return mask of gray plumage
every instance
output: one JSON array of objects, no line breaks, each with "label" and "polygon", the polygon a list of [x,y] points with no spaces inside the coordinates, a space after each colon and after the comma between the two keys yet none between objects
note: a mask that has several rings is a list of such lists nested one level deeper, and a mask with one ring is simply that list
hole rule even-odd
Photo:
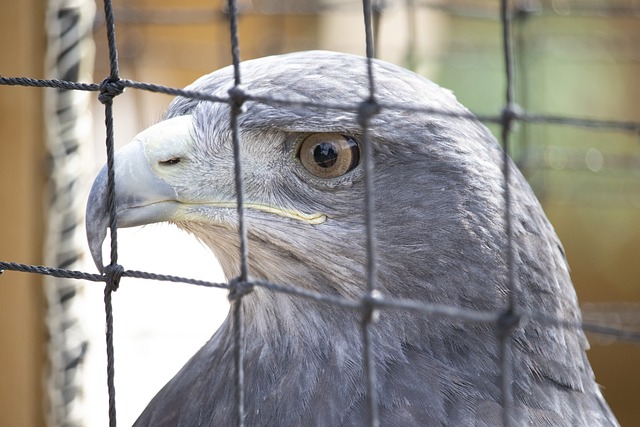
[{"label": "gray plumage", "polygon": [[[369,123],[375,169],[374,183],[378,284],[382,296],[448,304],[469,309],[498,311],[506,308],[507,278],[501,149],[487,129],[476,120],[383,108]],[[357,300],[366,286],[362,161],[344,175],[331,179],[314,177],[301,160],[300,145],[309,135],[333,133],[363,144],[356,113],[296,106],[271,106],[249,101],[239,119],[251,277]],[[245,425],[362,425],[367,421],[359,313],[259,288],[242,298],[245,334]],[[169,108],[164,121],[150,129],[115,158],[119,226],[169,221],[198,237],[214,252],[229,279],[240,274],[232,146],[228,106],[178,97]],[[502,422],[498,341],[493,326],[398,310],[382,310],[373,332],[381,425],[496,426]],[[602,396],[585,353],[588,344],[582,331],[548,326],[532,321],[513,331],[514,415],[517,425],[556,426],[609,426],[618,424]],[[519,285],[515,299],[518,310],[578,323],[579,309],[561,244],[530,187],[516,168],[511,165],[515,273]],[[235,417],[232,317],[152,400],[136,424],[159,426],[231,425]],[[243,62],[240,67],[244,89],[252,94],[308,101],[358,103],[369,96],[364,58],[330,52],[303,52]],[[381,61],[374,61],[376,100],[469,115],[452,94],[416,74]],[[106,231],[106,173],[104,169],[94,183],[87,210],[87,229],[93,254],[101,268],[100,247]],[[231,67],[197,79],[189,88],[225,98],[234,81]]]}]

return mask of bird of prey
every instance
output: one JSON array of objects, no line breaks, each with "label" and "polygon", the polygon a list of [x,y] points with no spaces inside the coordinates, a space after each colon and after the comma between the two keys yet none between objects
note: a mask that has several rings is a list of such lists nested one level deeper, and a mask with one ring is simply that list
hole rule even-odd
[{"label": "bird of prey", "polygon": [[[240,66],[243,90],[255,97],[269,97],[299,101],[293,104],[246,101],[238,120],[247,229],[250,277],[358,301],[366,289],[366,241],[364,210],[364,140],[356,109],[331,109],[301,105],[313,102],[357,105],[370,96],[366,59],[346,54],[310,51],[245,61]],[[489,131],[447,91],[413,72],[374,59],[375,98],[383,108],[370,118],[368,132],[373,163],[374,224],[377,241],[377,285],[382,299],[400,298],[497,313],[507,307],[509,289],[501,149]],[[368,408],[361,335],[361,313],[258,287],[231,304],[241,304],[244,332],[245,425],[344,426],[366,424]],[[115,156],[116,202],[119,228],[167,221],[196,236],[213,251],[229,280],[241,273],[229,104],[177,97],[168,108],[164,120],[143,131]],[[500,426],[502,405],[499,347],[495,324],[466,322],[456,318],[384,308],[371,328],[380,422],[384,426]],[[556,426],[609,426],[618,424],[603,397],[586,356],[587,341],[580,328],[564,328],[536,321],[534,317],[511,332],[513,417],[515,425]],[[581,317],[562,246],[533,192],[515,166],[509,162],[515,289],[514,302],[519,311],[579,324]],[[151,401],[136,423],[142,426],[230,425],[236,420],[232,315]],[[103,168],[92,187],[87,209],[88,240],[96,263],[102,269],[101,246],[107,230],[107,172]],[[234,83],[233,69],[228,67],[201,77],[186,89],[226,98]]]}]

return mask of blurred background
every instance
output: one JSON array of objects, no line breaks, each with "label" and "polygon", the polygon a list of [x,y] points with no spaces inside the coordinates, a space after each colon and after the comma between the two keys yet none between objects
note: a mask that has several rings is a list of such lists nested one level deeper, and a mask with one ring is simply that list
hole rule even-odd
[{"label": "blurred background", "polygon": [[[640,330],[640,134],[613,129],[522,123],[514,131],[513,157],[527,176],[564,244],[585,319],[618,328]],[[0,260],[97,272],[87,254],[82,214],[91,182],[104,162],[104,111],[94,92],[0,86]],[[0,426],[107,426],[106,358],[104,354],[104,314],[102,285],[7,271],[0,278]],[[528,113],[634,122],[640,122],[640,2],[633,0],[525,0],[513,2],[517,101]],[[478,115],[498,116],[504,104],[505,79],[498,0],[390,0],[376,2],[375,26],[378,57],[413,70],[454,91],[460,101]],[[114,297],[117,422],[131,425],[150,398],[211,335],[227,314],[226,293],[187,285],[124,279]],[[214,0],[114,0],[121,78],[180,87],[231,62],[225,2]],[[0,0],[0,75],[100,82],[110,73],[102,4],[84,0],[20,1]],[[345,0],[239,0],[241,58],[246,59],[298,50],[321,49],[364,54],[364,30],[361,2]],[[213,257],[198,242],[166,225],[119,231],[119,262],[127,268],[219,281],[224,280]],[[623,425],[635,425],[640,415],[637,398],[640,394],[640,346],[610,337],[590,335],[592,347],[588,354],[607,400]],[[116,146],[124,145],[139,131],[159,120],[171,97],[129,89],[114,101]]]}]

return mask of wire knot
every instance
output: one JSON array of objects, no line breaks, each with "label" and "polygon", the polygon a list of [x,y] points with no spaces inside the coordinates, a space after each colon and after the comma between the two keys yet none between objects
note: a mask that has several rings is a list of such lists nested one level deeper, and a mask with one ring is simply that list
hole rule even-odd
[{"label": "wire knot", "polygon": [[106,284],[110,291],[114,292],[118,289],[120,280],[124,272],[124,266],[117,264],[113,265],[109,265],[105,267]]},{"label": "wire knot", "polygon": [[248,97],[248,96],[244,89],[240,85],[236,85],[228,90],[228,95],[229,95],[232,107],[237,108],[240,112],[244,112],[244,107],[243,109],[244,104]]},{"label": "wire knot", "polygon": [[523,113],[523,109],[517,104],[511,103],[505,107],[502,111],[501,118],[500,118],[502,126],[510,131],[514,130],[513,129],[513,124],[522,117]]},{"label": "wire knot", "polygon": [[358,115],[357,119],[360,126],[365,127],[370,118],[380,112],[380,106],[377,102],[373,97],[369,97],[369,98],[359,104],[358,109]]},{"label": "wire knot", "polygon": [[253,284],[247,281],[241,281],[240,278],[235,278],[230,281],[230,286],[228,298],[231,302],[235,301],[248,294],[252,292],[254,288]]},{"label": "wire knot", "polygon": [[500,315],[497,322],[498,336],[502,338],[508,335],[515,329],[521,325],[525,319],[524,315],[514,312],[512,308],[509,308]]},{"label": "wire knot", "polygon": [[382,300],[382,296],[379,291],[375,290],[366,293],[360,298],[361,310],[363,314],[362,321],[364,323],[374,323],[378,321],[379,317],[379,310],[377,309],[377,305],[380,300]]},{"label": "wire knot", "polygon": [[124,84],[119,80],[112,80],[110,77],[103,80],[99,87],[100,89],[100,94],[98,95],[98,99],[103,105],[113,100],[117,96],[123,93],[125,89]]}]

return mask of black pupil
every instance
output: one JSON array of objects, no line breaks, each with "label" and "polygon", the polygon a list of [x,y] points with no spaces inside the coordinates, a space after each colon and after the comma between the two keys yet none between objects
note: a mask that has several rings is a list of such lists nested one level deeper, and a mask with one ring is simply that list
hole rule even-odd
[{"label": "black pupil", "polygon": [[319,167],[328,168],[332,166],[337,162],[338,152],[334,144],[327,142],[323,142],[315,147],[313,151],[314,160]]}]

